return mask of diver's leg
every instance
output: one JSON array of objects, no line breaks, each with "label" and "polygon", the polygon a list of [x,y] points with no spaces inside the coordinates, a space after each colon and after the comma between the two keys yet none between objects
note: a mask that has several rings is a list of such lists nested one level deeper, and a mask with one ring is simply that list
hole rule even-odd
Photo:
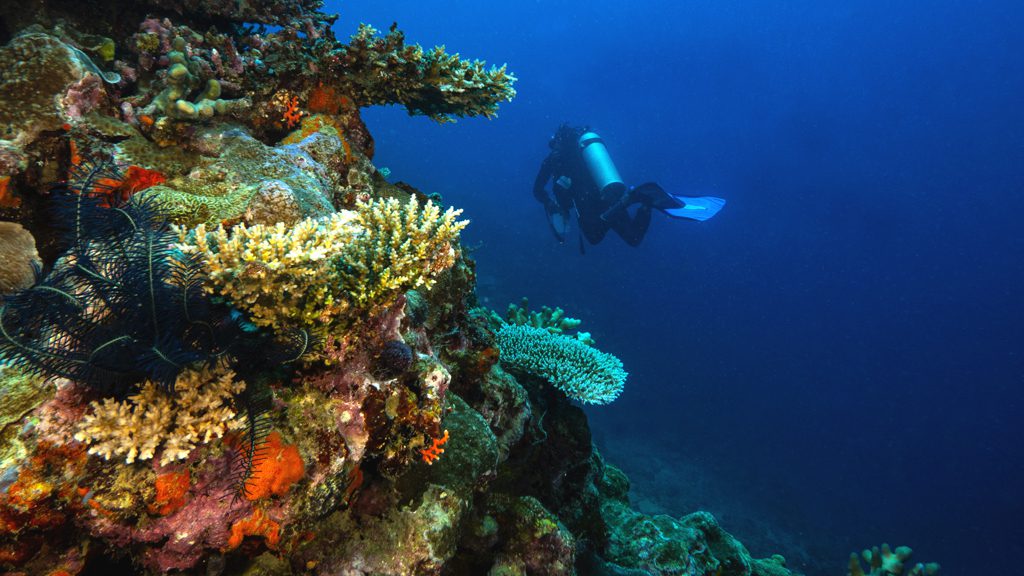
[{"label": "diver's leg", "polygon": [[610,227],[608,223],[592,214],[578,214],[577,220],[581,230],[590,244],[595,245],[599,243],[605,236]]},{"label": "diver's leg", "polygon": [[642,203],[637,209],[634,215],[631,217],[626,209],[622,209],[614,213],[613,217],[607,220],[613,230],[630,246],[638,246],[642,241],[650,225],[652,210],[650,206]]}]

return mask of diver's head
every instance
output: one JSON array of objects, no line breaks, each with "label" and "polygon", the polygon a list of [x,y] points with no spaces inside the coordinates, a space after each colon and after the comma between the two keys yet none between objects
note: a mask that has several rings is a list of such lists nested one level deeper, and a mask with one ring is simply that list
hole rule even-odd
[{"label": "diver's head", "polygon": [[575,127],[568,123],[563,123],[558,128],[549,141],[549,147],[553,150],[567,150],[569,146],[576,146],[581,135],[590,129],[587,127]]}]

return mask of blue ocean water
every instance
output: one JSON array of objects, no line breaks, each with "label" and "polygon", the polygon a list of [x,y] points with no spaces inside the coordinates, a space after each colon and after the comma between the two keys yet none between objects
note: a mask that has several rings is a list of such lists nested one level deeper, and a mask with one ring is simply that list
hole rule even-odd
[{"label": "blue ocean water", "polygon": [[[335,30],[347,37],[361,20],[384,30],[396,20],[410,40],[502,64],[519,76],[517,99],[501,108],[499,118],[439,126],[398,109],[368,109],[364,118],[377,139],[377,165],[464,210],[473,223],[465,235],[477,258],[482,302],[498,310],[526,295],[534,305],[561,305],[595,335],[599,348],[617,354],[631,373],[624,396],[609,406],[588,409],[597,445],[633,479],[633,500],[645,511],[677,514],[709,509],[757,555],[783,552],[791,566],[810,575],[844,573],[849,552],[884,542],[914,546],[916,560],[941,562],[944,574],[1018,574],[1024,551],[1024,423],[1024,43],[1024,5],[1007,1],[820,2],[811,0],[632,2],[549,0],[511,2],[346,0],[326,9],[342,14]],[[730,204],[706,224],[669,220],[657,214],[644,244],[634,250],[613,235],[581,256],[574,231],[563,246],[553,239],[530,187],[552,131],[563,121],[590,125],[602,135],[627,183],[655,180],[674,193],[722,195]]]}]

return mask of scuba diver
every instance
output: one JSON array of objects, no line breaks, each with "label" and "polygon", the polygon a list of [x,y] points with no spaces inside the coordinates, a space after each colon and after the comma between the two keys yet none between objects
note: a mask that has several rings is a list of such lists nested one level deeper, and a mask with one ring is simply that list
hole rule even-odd
[{"label": "scuba diver", "polygon": [[[533,185],[533,195],[543,204],[551,229],[560,243],[565,241],[571,210],[575,210],[581,234],[592,244],[600,243],[609,230],[613,230],[631,247],[641,243],[650,224],[652,209],[658,209],[670,217],[702,221],[712,218],[724,205],[724,200],[712,197],[691,198],[667,193],[658,184],[650,182],[628,189],[622,180],[601,138],[586,127],[580,128],[562,124],[549,142],[550,152],[541,165]],[[546,189],[549,181],[553,183],[550,192]],[[630,208],[635,204],[639,204],[630,215]],[[583,251],[582,236],[579,249]]]}]

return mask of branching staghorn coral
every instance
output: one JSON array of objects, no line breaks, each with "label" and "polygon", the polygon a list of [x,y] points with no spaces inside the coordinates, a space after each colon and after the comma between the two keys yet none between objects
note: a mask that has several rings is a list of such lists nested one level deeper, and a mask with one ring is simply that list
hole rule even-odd
[{"label": "branching staghorn coral", "polygon": [[81,420],[74,438],[89,445],[88,452],[108,460],[123,455],[128,465],[138,460],[150,460],[160,451],[160,465],[186,458],[199,445],[221,437],[229,430],[239,430],[245,426],[244,418],[239,417],[231,406],[232,398],[245,388],[244,382],[236,381],[234,372],[221,364],[211,367],[190,368],[179,375],[175,387],[175,393],[171,394],[151,381],[146,382],[139,392],[120,402],[110,398],[90,404],[91,412]]},{"label": "branching staghorn coral", "polygon": [[281,224],[274,226],[235,226],[230,232],[222,226],[210,233],[201,225],[192,232],[179,228],[180,248],[187,253],[197,253],[203,258],[210,280],[206,290],[221,295],[250,315],[254,324],[279,329],[301,328],[322,336],[339,327],[345,327],[355,314],[372,313],[389,304],[404,291],[420,286],[430,287],[436,275],[454,264],[458,235],[468,222],[455,220],[461,211],[450,209],[443,213],[430,201],[421,207],[413,197],[405,204],[393,199],[375,200],[359,204],[356,211],[343,211],[322,219],[307,219],[290,229]]},{"label": "branching staghorn coral", "polygon": [[341,65],[334,76],[339,79],[342,91],[352,95],[360,106],[400,103],[405,106],[410,115],[423,114],[438,122],[453,121],[454,117],[482,115],[489,118],[496,116],[498,104],[503,101],[509,101],[516,95],[512,85],[517,78],[506,72],[505,66],[487,69],[484,62],[463,60],[457,55],[448,54],[442,45],[426,51],[418,44],[406,45],[404,33],[392,26],[386,36],[380,37],[376,28],[363,24],[351,39],[339,58]]},{"label": "branching staghorn coral", "polygon": [[354,305],[363,310],[390,303],[401,293],[419,287],[429,289],[440,273],[454,265],[459,234],[469,222],[456,220],[462,211],[450,208],[443,213],[437,205],[429,201],[421,207],[412,195],[406,204],[392,198],[367,202],[359,207],[356,220],[362,229],[359,235],[347,246],[338,264],[345,290]]},{"label": "branching staghorn coral", "polygon": [[348,308],[347,300],[339,297],[340,278],[332,261],[356,235],[355,213],[346,211],[334,214],[325,219],[306,219],[289,229],[282,222],[274,226],[257,225],[248,227],[240,223],[229,231],[222,226],[209,233],[203,224],[190,233],[186,228],[178,228],[180,247],[185,253],[198,253],[202,258],[209,277],[207,291],[223,296],[250,315],[252,322],[258,326],[314,328],[335,323]]},{"label": "branching staghorn coral", "polygon": [[574,338],[550,333],[546,329],[523,325],[507,324],[496,332],[501,363],[507,367],[547,380],[572,398],[585,403],[606,404],[614,400],[621,393],[627,374],[620,360],[613,355],[599,351]]}]

